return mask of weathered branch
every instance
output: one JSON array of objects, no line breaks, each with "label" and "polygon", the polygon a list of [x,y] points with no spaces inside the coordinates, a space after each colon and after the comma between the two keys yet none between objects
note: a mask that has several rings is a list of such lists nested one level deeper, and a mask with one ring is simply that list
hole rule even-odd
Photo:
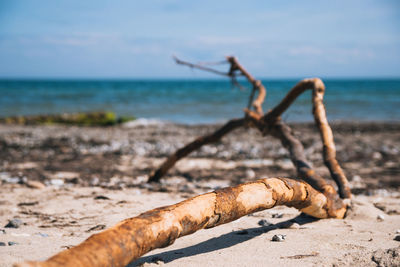
[{"label": "weathered branch", "polygon": [[[266,90],[264,86],[262,85],[261,81],[255,79],[238,61],[235,57],[229,56],[231,57],[227,57],[227,60],[231,63],[231,67],[229,72],[232,76],[235,70],[236,71],[240,71],[247,79],[252,85],[253,87],[251,95],[249,99],[249,102],[248,109],[250,109],[250,102],[251,104],[254,108],[257,113],[261,115],[263,114],[262,107],[262,105],[265,99],[266,95]],[[256,99],[253,102],[254,93],[257,89],[258,95]]]},{"label": "weathered branch", "polygon": [[[319,129],[319,130],[323,144],[323,156],[325,165],[327,166],[338,187],[339,194],[341,198],[351,198],[351,193],[348,181],[344,173],[336,159],[336,151],[332,131],[328,123],[325,110],[323,103],[323,98],[325,90],[325,86],[321,80],[317,78],[310,79],[305,79],[301,81],[294,87],[290,91],[280,103],[262,118],[266,125],[273,125],[279,118],[284,111],[293,103],[295,99],[305,91],[310,89],[313,90],[312,100],[313,104],[313,113],[315,122]],[[269,130],[269,126],[264,128],[264,133]]]},{"label": "weathered branch", "polygon": [[181,60],[178,58],[174,56],[173,58],[177,64],[185,65],[190,67],[192,68],[196,68],[205,71],[224,76],[230,76],[229,73],[227,73],[220,71],[207,67],[204,66],[200,64],[195,64],[185,61]]},{"label": "weathered branch", "polygon": [[28,262],[15,265],[15,267],[35,266],[39,267],[118,266],[124,266],[153,249],[170,245],[179,237],[193,233],[201,229],[213,227],[230,222],[248,214],[281,205],[294,207],[305,213],[318,218],[343,218],[346,211],[346,206],[334,206],[325,196],[306,183],[284,178],[270,178],[226,188],[191,198],[177,204],[156,209],[146,212],[136,217],[125,220],[111,228],[90,237],[78,246],[65,250],[43,262]]},{"label": "weathered branch", "polygon": [[177,161],[206,144],[213,143],[219,141],[223,136],[237,128],[243,126],[246,120],[242,118],[240,119],[233,119],[229,121],[223,126],[213,133],[209,134],[210,135],[200,137],[188,144],[182,148],[178,149],[173,155],[169,156],[165,162],[153,173],[149,176],[148,182],[158,182],[162,176],[164,176],[167,171],[173,166],[174,166]]},{"label": "weathered branch", "polygon": [[[231,77],[233,80],[234,84],[238,84],[236,81],[237,72],[246,77],[246,78],[253,86],[251,94],[249,98],[249,103],[247,108],[250,109],[251,106],[254,107],[255,111],[260,114],[263,114],[262,105],[265,99],[266,95],[266,88],[262,85],[261,81],[255,79],[238,61],[235,57],[231,56],[226,57],[228,63],[230,63],[230,68],[228,72],[223,72],[212,68],[206,67],[202,64],[196,64],[184,61],[174,56],[173,58],[177,64],[185,65],[190,67],[199,69],[205,71],[214,73],[219,75]],[[253,101],[254,96],[256,91],[258,91],[258,97]]]},{"label": "weathered branch", "polygon": [[324,178],[317,174],[308,162],[305,156],[304,148],[301,142],[293,135],[290,127],[279,119],[274,121],[272,126],[265,123],[258,114],[250,111],[246,111],[248,115],[248,119],[252,121],[252,125],[258,128],[262,133],[268,127],[268,133],[280,140],[282,144],[289,152],[293,164],[296,168],[297,174],[302,180],[310,184],[314,188],[320,192],[322,192],[332,204],[340,207],[349,204],[343,202],[332,185],[326,182]]}]

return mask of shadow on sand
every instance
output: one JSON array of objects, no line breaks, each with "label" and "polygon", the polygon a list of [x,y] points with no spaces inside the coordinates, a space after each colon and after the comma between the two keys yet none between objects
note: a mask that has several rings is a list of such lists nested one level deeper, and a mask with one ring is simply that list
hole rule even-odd
[{"label": "shadow on sand", "polygon": [[168,251],[148,256],[142,257],[135,261],[130,263],[125,267],[134,267],[146,263],[150,263],[160,261],[168,263],[181,258],[192,256],[219,250],[221,249],[228,248],[240,243],[245,242],[270,231],[280,228],[286,228],[290,225],[295,222],[302,225],[319,220],[304,214],[301,214],[296,217],[273,225],[251,228],[235,231],[221,235],[221,236],[209,239],[198,244],[184,248]]}]

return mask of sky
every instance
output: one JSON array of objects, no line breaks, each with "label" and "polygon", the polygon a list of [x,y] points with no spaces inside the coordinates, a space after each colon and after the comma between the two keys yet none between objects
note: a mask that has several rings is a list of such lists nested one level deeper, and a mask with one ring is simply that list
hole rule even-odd
[{"label": "sky", "polygon": [[215,77],[210,74],[176,65],[172,59],[173,54],[188,61],[218,61],[229,55],[234,55],[250,73],[261,78],[301,78],[314,76],[338,78],[365,77],[400,77],[400,1],[375,0],[299,1],[268,1],[204,0],[200,1],[158,0],[135,1],[69,0],[65,1],[43,0],[0,0],[0,78],[190,78],[202,78]]}]

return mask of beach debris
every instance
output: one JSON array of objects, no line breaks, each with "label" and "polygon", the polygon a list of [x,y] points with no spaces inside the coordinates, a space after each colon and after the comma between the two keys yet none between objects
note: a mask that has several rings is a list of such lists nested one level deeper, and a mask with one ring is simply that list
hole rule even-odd
[{"label": "beach debris", "polygon": [[396,235],[393,240],[398,241],[400,241],[400,235]]},{"label": "beach debris", "polygon": [[17,204],[17,206],[33,206],[38,204],[40,202],[36,201],[32,201],[34,202],[22,202]]},{"label": "beach debris", "polygon": [[0,233],[2,234],[6,234],[6,231],[4,229],[0,229]]},{"label": "beach debris", "polygon": [[385,220],[385,216],[381,214],[377,215],[377,220],[380,221],[384,221]]},{"label": "beach debris", "polygon": [[309,254],[300,254],[291,256],[281,257],[279,258],[283,259],[285,258],[292,259],[301,259],[310,257],[314,257],[319,255],[319,253],[314,251]]},{"label": "beach debris", "polygon": [[106,225],[102,224],[101,224],[94,226],[84,232],[86,232],[97,231],[102,230],[106,228]]},{"label": "beach debris", "polygon": [[282,242],[286,239],[286,235],[278,234],[276,234],[272,237],[271,241],[278,242]]},{"label": "beach debris", "polygon": [[8,228],[19,228],[23,223],[20,219],[16,218],[9,220],[9,222],[3,227]]},{"label": "beach debris", "polygon": [[400,234],[400,229],[397,229],[395,233],[398,234]]},{"label": "beach debris", "polygon": [[110,198],[106,196],[102,195],[97,195],[99,196],[95,196],[94,199],[97,200],[110,200]]},{"label": "beach debris", "polygon": [[9,246],[18,245],[18,243],[17,242],[9,241],[8,244]]},{"label": "beach debris", "polygon": [[269,226],[274,224],[265,219],[262,219],[258,221],[258,225],[263,226]]},{"label": "beach debris", "polygon": [[29,180],[25,182],[25,185],[30,188],[38,189],[42,189],[46,187],[45,184],[41,183],[42,182]]},{"label": "beach debris", "polygon": [[6,243],[2,242],[0,242],[0,246],[6,246]]}]

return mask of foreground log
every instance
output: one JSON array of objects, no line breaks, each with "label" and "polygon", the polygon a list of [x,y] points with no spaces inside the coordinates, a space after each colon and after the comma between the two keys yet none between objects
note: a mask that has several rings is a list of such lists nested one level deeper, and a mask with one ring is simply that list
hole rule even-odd
[{"label": "foreground log", "polygon": [[201,229],[210,228],[233,221],[243,216],[259,211],[272,208],[279,205],[294,207],[305,213],[317,218],[343,218],[347,208],[341,201],[333,202],[323,194],[317,191],[307,183],[285,178],[270,178],[226,188],[194,197],[176,204],[151,210],[133,218],[127,219],[112,227],[98,234],[94,234],[81,244],[68,250],[65,250],[43,262],[27,262],[14,265],[16,267],[59,267],[64,266],[68,267],[115,266],[125,266],[151,250],[170,245],[179,237],[193,233]]}]

